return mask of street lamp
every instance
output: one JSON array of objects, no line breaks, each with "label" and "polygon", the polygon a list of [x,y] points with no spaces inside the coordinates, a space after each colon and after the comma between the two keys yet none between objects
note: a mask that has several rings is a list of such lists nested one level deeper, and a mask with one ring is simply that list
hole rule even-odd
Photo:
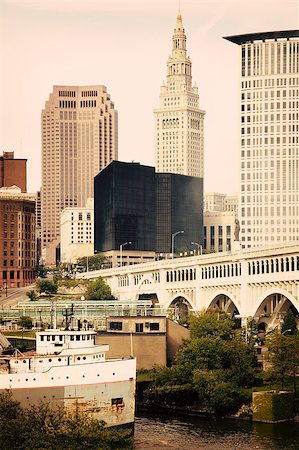
[{"label": "street lamp", "polygon": [[179,234],[181,234],[185,232],[182,230],[180,231],[178,231],[172,234],[172,241],[171,248],[172,256],[172,260],[174,257],[174,238]]},{"label": "street lamp", "polygon": [[40,328],[42,328],[42,320],[41,313],[41,309],[38,309],[39,315],[40,324]]},{"label": "street lamp", "polygon": [[280,334],[283,335],[288,332],[289,332],[293,331],[290,329],[289,329],[285,330],[285,331]]},{"label": "street lamp", "polygon": [[122,268],[122,254],[123,248],[125,245],[132,244],[132,243],[133,242],[129,241],[127,242],[126,242],[120,245],[120,265]]},{"label": "street lamp", "polygon": [[86,260],[86,272],[90,271],[89,270],[89,264],[88,261],[89,263],[88,257],[87,255]]},{"label": "street lamp", "polygon": [[195,242],[191,242],[192,245],[196,245],[197,247],[197,253],[199,256],[199,252],[200,250],[200,255],[202,255],[202,245],[198,244],[200,243]]}]

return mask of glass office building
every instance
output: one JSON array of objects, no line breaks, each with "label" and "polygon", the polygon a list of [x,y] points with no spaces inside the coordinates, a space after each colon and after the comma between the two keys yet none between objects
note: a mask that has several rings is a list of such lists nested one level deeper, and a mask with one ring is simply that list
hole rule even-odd
[{"label": "glass office building", "polygon": [[203,182],[202,178],[166,173],[155,173],[154,167],[144,166],[137,163],[130,163],[113,161],[94,178],[95,203],[95,251],[102,252],[113,250],[118,250],[123,243],[131,242],[129,250],[148,251],[154,251],[158,253],[171,253],[172,235],[178,231],[185,231],[175,238],[175,251],[194,249],[192,241],[202,244],[203,217]]}]

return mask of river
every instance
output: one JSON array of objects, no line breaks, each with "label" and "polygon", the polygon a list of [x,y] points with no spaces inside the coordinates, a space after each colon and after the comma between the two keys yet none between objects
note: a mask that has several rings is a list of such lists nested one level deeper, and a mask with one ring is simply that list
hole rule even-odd
[{"label": "river", "polygon": [[210,450],[251,450],[255,449],[262,450],[299,450],[299,423],[267,424],[257,423],[241,420],[222,420],[200,419],[189,417],[177,419],[164,415],[148,415],[140,414],[136,417],[135,426],[135,450],[162,450],[166,449],[181,450],[197,450],[201,449]]}]

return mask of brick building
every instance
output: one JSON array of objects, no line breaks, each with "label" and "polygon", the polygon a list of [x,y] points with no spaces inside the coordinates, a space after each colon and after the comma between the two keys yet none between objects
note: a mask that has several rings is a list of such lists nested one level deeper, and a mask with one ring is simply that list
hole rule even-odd
[{"label": "brick building", "polygon": [[20,188],[13,186],[9,188],[4,187],[0,188],[0,287],[4,289],[12,287],[19,287],[31,284],[35,281],[36,251],[35,232],[35,194],[22,193]]},{"label": "brick building", "polygon": [[7,187],[15,185],[21,189],[21,192],[27,192],[27,180],[26,169],[27,159],[14,159],[14,152],[3,152],[3,154],[0,158],[0,187]]}]

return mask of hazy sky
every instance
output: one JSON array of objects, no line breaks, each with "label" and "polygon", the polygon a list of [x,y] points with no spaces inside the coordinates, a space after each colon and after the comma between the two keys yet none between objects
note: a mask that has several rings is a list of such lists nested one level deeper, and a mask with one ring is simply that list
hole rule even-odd
[{"label": "hazy sky", "polygon": [[[166,62],[172,47],[172,36],[179,4],[177,0],[0,0],[0,153],[5,150],[13,150],[17,158],[28,158],[28,191],[34,192],[39,189],[41,181],[40,173],[41,149],[40,113],[54,85],[105,85],[119,113],[119,160],[139,162],[143,164],[154,165],[154,124],[153,109],[159,106],[159,88],[166,77]],[[193,64],[193,79],[199,87],[200,107],[206,111],[205,124],[205,191],[237,193],[239,180],[239,47],[223,39],[223,36],[261,31],[298,29],[299,0],[181,0],[180,8],[187,37],[187,48]]]}]

